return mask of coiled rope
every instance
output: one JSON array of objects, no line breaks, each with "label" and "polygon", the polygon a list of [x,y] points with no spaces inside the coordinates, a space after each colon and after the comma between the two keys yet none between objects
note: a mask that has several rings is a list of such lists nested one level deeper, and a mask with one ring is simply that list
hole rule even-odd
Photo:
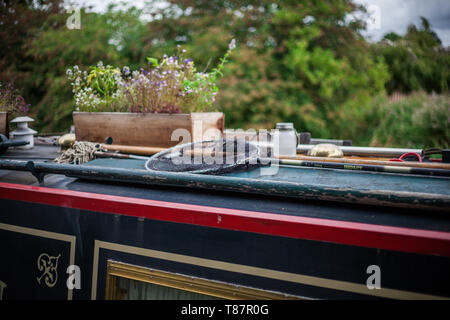
[{"label": "coiled rope", "polygon": [[85,141],[75,141],[71,147],[65,151],[58,157],[54,160],[56,163],[65,164],[69,163],[79,165],[90,161],[96,158],[95,157],[94,153],[102,150],[99,144],[94,143]]}]

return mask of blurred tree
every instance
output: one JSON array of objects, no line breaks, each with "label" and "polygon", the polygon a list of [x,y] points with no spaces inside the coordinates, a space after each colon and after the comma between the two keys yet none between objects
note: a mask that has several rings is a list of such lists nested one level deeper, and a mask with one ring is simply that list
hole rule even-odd
[{"label": "blurred tree", "polygon": [[374,107],[368,114],[368,120],[370,127],[367,143],[373,146],[383,146],[417,148],[450,148],[450,128],[449,124],[450,114],[450,100],[449,94],[427,94],[421,90],[408,95],[403,95],[391,97],[381,96],[373,100]]},{"label": "blurred tree", "polygon": [[391,76],[391,80],[385,85],[389,93],[397,92],[408,93],[422,89],[428,92],[444,93],[448,92],[450,84],[450,75],[449,71],[450,61],[450,53],[449,49],[442,46],[442,42],[437,35],[431,28],[427,18],[421,17],[421,25],[419,28],[412,24],[408,28],[406,33],[403,37],[393,33],[389,33],[384,36],[384,40],[374,45],[374,54],[383,56],[389,68]]},{"label": "blurred tree", "polygon": [[43,92],[38,88],[33,86],[30,74],[34,64],[33,58],[27,55],[27,46],[47,28],[57,28],[58,24],[51,24],[45,23],[49,17],[63,12],[62,4],[64,0],[14,0],[8,1],[4,0],[0,0],[0,82],[5,83],[14,82],[17,88],[26,93],[26,99],[34,105],[42,96]]},{"label": "blurred tree", "polygon": [[362,20],[348,18],[350,14],[364,11],[363,7],[359,6],[348,0],[318,1],[247,1],[244,6],[243,1],[172,0],[168,5],[154,13],[155,20],[149,23],[149,36],[159,34],[148,51],[160,53],[177,44],[185,44],[188,51],[201,66],[211,69],[226,49],[227,42],[235,37],[239,50],[230,58],[234,61],[225,69],[225,77],[221,80],[218,104],[226,114],[227,127],[258,127],[273,128],[276,122],[293,121],[297,129],[310,131],[315,136],[326,136],[355,137],[359,129],[357,125],[347,126],[346,121],[352,121],[356,124],[371,95],[382,91],[388,76],[386,68],[383,63],[372,58],[368,45],[359,32],[365,28]]},{"label": "blurred tree", "polygon": [[390,32],[386,34],[385,34],[383,38],[383,40],[396,41],[402,38],[401,36],[394,32]]},{"label": "blurred tree", "polygon": [[[275,0],[250,0],[245,2],[237,0],[152,0],[142,11],[133,7],[111,6],[104,12],[92,12],[87,8],[81,10],[81,29],[68,30],[65,22],[70,15],[64,8],[62,0],[0,1],[0,81],[7,82],[14,80],[26,100],[32,104],[31,113],[36,119],[35,125],[39,131],[67,131],[72,120],[73,105],[71,87],[64,73],[69,66],[78,65],[84,67],[95,64],[99,61],[120,67],[127,65],[132,69],[145,66],[147,56],[159,57],[173,53],[180,44],[195,61],[199,71],[209,71],[216,66],[228,47],[229,41],[235,37],[238,46],[225,67],[225,73],[219,84],[220,91],[216,106],[226,113],[226,126],[232,128],[273,128],[276,122],[293,122],[299,131],[310,131],[314,137],[350,138],[355,142],[369,142],[383,115],[374,109],[387,110],[379,106],[377,94],[383,95],[385,86],[389,92],[399,91],[407,93],[418,89],[448,93],[449,81],[449,54],[424,18],[420,27],[410,26],[404,37],[391,32],[379,43],[370,46],[360,34],[364,27],[364,8],[350,0]],[[376,141],[389,144],[390,140],[382,139],[378,130]],[[413,126],[419,122],[405,121]],[[425,135],[426,125],[421,132]]]},{"label": "blurred tree", "polygon": [[146,32],[145,23],[141,18],[141,11],[133,7],[121,11],[115,6],[111,6],[103,13],[92,12],[84,8],[80,10],[81,20],[81,29],[67,29],[66,21],[70,14],[65,12],[48,16],[42,24],[41,31],[27,40],[23,47],[25,59],[20,65],[26,66],[26,77],[20,82],[27,87],[27,92],[37,92],[38,98],[30,111],[36,118],[39,131],[67,131],[72,121],[73,97],[70,84],[66,76],[66,68],[76,65],[83,67],[95,65],[99,60],[106,64],[118,66],[128,65],[132,68],[137,68],[145,63],[146,54],[142,49],[143,45],[141,40]]}]

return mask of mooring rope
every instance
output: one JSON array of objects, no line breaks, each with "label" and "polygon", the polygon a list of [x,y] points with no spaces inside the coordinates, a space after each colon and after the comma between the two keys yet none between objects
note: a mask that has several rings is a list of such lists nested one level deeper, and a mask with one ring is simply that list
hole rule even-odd
[{"label": "mooring rope", "polygon": [[68,163],[73,164],[82,164],[90,161],[96,158],[95,157],[94,153],[98,151],[102,151],[100,144],[96,144],[91,142],[83,141],[75,141],[73,145],[53,161],[62,164]]}]

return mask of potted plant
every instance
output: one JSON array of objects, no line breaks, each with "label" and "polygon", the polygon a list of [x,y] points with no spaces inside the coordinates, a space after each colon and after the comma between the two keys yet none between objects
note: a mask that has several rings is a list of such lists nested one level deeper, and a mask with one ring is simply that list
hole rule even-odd
[{"label": "potted plant", "polygon": [[0,133],[8,137],[9,131],[9,118],[24,115],[26,115],[29,110],[30,105],[26,103],[24,99],[18,92],[14,87],[15,86],[11,83],[5,85],[0,82]]},{"label": "potted plant", "polygon": [[[228,57],[235,46],[234,40],[229,44],[229,49],[218,66],[209,73],[198,72],[192,60],[185,57],[185,50],[178,48],[177,54],[173,56],[164,55],[162,59],[147,58],[149,68],[132,71],[127,67],[117,68],[99,63],[88,71],[82,71],[77,65],[66,71],[73,88],[76,109],[73,113],[76,139],[95,142],[104,142],[107,137],[111,137],[114,144],[160,147],[170,147],[177,144],[181,135],[184,143],[191,141],[202,141],[223,133],[224,123],[224,115],[220,112],[214,112],[214,102],[218,89],[215,82],[221,74]],[[188,133],[188,138],[182,134],[183,130]]]}]

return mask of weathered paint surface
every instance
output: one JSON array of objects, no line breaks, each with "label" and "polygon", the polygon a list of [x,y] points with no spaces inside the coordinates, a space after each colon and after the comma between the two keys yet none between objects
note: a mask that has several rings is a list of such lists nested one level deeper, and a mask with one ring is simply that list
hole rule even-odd
[{"label": "weathered paint surface", "polygon": [[[344,186],[334,186],[317,184],[312,182],[302,182],[262,179],[255,177],[243,178],[245,177],[199,175],[184,173],[157,172],[85,165],[80,166],[38,162],[32,163],[23,161],[5,160],[0,160],[0,168],[5,169],[27,171],[31,168],[36,176],[49,173],[62,174],[69,176],[106,181],[116,181],[156,185],[174,186],[237,192],[273,195],[297,198],[373,205],[417,208],[450,211],[450,196],[448,187],[430,192],[424,192],[428,184],[428,191],[432,184],[443,184],[448,186],[450,179],[440,178],[429,178],[421,177],[425,188],[404,191],[400,188],[389,188],[367,189]],[[407,177],[404,182],[413,181],[414,177]]]}]

